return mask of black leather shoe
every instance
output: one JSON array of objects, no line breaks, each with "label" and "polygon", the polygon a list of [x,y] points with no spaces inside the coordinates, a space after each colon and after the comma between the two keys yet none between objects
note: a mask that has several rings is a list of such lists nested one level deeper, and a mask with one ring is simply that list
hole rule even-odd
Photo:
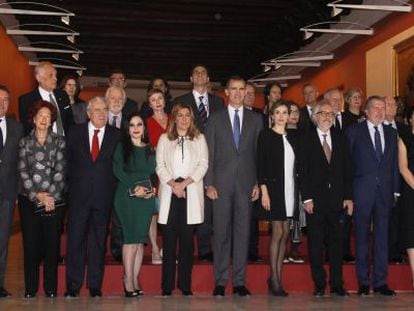
[{"label": "black leather shoe", "polygon": [[367,285],[360,285],[357,293],[360,296],[368,296],[370,291],[369,286]]},{"label": "black leather shoe", "polygon": [[26,299],[32,299],[36,297],[36,293],[33,293],[26,291],[24,297]]},{"label": "black leather shoe", "polygon": [[66,263],[66,259],[65,256],[59,256],[58,260],[58,264],[65,264]]},{"label": "black leather shoe", "polygon": [[330,291],[331,295],[334,294],[336,294],[338,296],[343,296],[341,297],[348,296],[350,295],[348,291],[346,291],[342,286],[340,287],[332,287]]},{"label": "black leather shoe", "polygon": [[11,293],[7,291],[4,287],[0,287],[0,298],[5,298],[11,296]]},{"label": "black leather shoe", "polygon": [[56,298],[57,296],[57,292],[55,291],[46,291],[46,292],[45,294],[47,298]]},{"label": "black leather shoe", "polygon": [[379,287],[374,288],[374,293],[377,293],[386,296],[396,296],[396,292],[393,290],[389,288],[387,284],[385,284]]},{"label": "black leather shoe", "polygon": [[65,297],[68,298],[78,298],[79,296],[79,291],[77,290],[67,290],[64,294]]},{"label": "black leather shoe", "polygon": [[90,297],[94,297],[92,298],[98,297],[102,297],[102,291],[99,289],[89,289]]},{"label": "black leather shoe", "polygon": [[199,255],[199,257],[198,257],[200,261],[207,262],[213,262],[214,258],[213,253],[211,252],[208,253],[203,255]]},{"label": "black leather shoe", "polygon": [[163,297],[168,297],[172,295],[172,292],[170,291],[164,291],[163,289],[162,294]]},{"label": "black leather shoe", "polygon": [[213,292],[213,296],[225,296],[225,287],[223,286],[217,285],[219,286],[216,286]]},{"label": "black leather shoe", "polygon": [[351,255],[344,255],[343,258],[343,262],[346,263],[351,263],[355,262],[355,257]]},{"label": "black leather shoe", "polygon": [[182,290],[182,295],[185,296],[193,296],[193,292],[190,290]]},{"label": "black leather shoe", "polygon": [[238,294],[238,295],[243,297],[246,296],[251,296],[251,294],[249,290],[244,286],[236,286],[234,287],[233,288],[233,294]]},{"label": "black leather shoe", "polygon": [[113,259],[118,262],[121,263],[122,263],[122,255],[116,254],[117,255],[113,255]]},{"label": "black leather shoe", "polygon": [[325,295],[325,288],[323,287],[317,287],[313,293],[314,296],[317,297],[324,297]]}]

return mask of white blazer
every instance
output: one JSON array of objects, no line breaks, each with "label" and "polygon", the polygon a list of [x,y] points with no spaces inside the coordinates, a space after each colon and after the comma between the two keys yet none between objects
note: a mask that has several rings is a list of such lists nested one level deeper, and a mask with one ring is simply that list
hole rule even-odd
[{"label": "white blazer", "polygon": [[[188,177],[192,178],[194,182],[187,186],[187,224],[198,224],[204,222],[204,195],[203,178],[207,171],[208,167],[208,149],[204,135],[200,134],[197,139],[185,141],[190,152],[191,158],[191,173]],[[159,224],[167,224],[171,202],[172,188],[166,183],[174,178],[173,171],[173,158],[174,151],[177,145],[177,140],[172,141],[167,138],[167,133],[163,133],[159,140],[156,151],[156,172],[160,180],[159,193],[158,191],[160,208],[158,220]]]}]

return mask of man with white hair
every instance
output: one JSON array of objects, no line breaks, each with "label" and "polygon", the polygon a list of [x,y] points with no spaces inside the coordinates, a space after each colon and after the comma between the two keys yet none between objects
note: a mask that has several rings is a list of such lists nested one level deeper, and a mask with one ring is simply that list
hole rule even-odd
[{"label": "man with white hair", "polygon": [[38,87],[32,91],[19,97],[19,117],[24,129],[24,135],[27,135],[33,128],[28,119],[28,112],[33,104],[39,100],[43,100],[52,103],[57,109],[57,119],[52,126],[52,130],[59,135],[67,135],[69,129],[73,122],[73,116],[68,95],[63,91],[56,89],[57,85],[57,72],[53,64],[45,61],[46,62],[41,62],[35,67],[34,71],[35,77],[38,83]]}]

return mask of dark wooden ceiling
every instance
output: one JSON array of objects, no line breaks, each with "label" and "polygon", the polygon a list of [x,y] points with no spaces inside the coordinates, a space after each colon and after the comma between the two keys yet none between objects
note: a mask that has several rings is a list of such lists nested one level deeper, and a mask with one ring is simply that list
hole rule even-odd
[{"label": "dark wooden ceiling", "polygon": [[[113,68],[124,70],[129,78],[147,79],[160,74],[169,80],[188,81],[190,68],[197,63],[205,64],[210,70],[210,78],[216,81],[223,81],[230,75],[239,74],[247,78],[261,72],[260,62],[296,50],[305,44],[299,28],[315,22],[329,20],[331,11],[326,7],[327,0],[174,0],[126,0],[120,1],[98,0],[43,1],[61,7],[77,14],[71,20],[70,28],[81,33],[76,40],[76,47],[85,52],[78,61],[87,68],[85,75],[106,77]],[[20,23],[49,23],[62,25],[57,17],[22,16],[17,14]],[[64,37],[51,37],[27,36],[30,41],[46,40],[66,43]],[[44,54],[39,53],[38,57],[62,57],[62,55]]]}]

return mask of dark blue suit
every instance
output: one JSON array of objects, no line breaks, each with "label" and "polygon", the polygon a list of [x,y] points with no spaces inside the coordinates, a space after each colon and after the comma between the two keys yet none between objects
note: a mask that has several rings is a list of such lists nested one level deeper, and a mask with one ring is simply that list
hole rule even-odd
[{"label": "dark blue suit", "polygon": [[372,218],[374,223],[373,244],[373,257],[374,265],[372,279],[373,287],[376,288],[386,284],[388,268],[388,228],[389,216],[394,203],[394,193],[399,193],[399,182],[397,136],[397,132],[389,127],[383,126],[385,145],[383,154],[380,161],[378,161],[373,143],[369,133],[367,121],[352,125],[347,129],[346,134],[349,140],[353,165],[353,179],[355,211],[354,210],[356,238],[356,267],[359,284],[365,286],[370,286],[369,267],[369,232]]}]

